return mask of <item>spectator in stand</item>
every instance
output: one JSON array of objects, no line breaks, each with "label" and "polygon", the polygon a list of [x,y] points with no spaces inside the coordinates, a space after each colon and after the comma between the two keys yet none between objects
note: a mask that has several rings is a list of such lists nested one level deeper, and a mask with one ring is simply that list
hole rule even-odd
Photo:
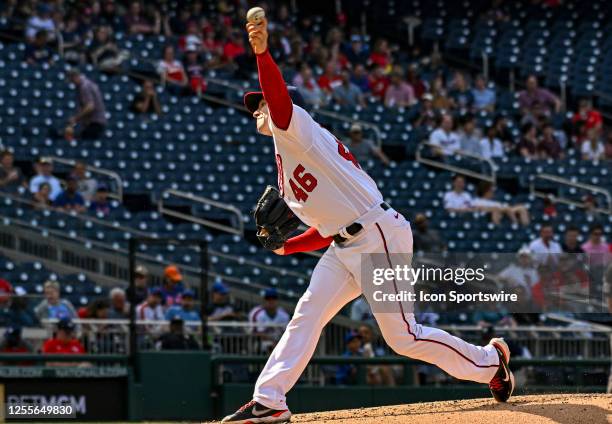
[{"label": "spectator in stand", "polygon": [[543,125],[542,136],[541,141],[539,142],[537,150],[541,159],[564,159],[564,154],[561,145],[554,132],[554,128],[550,122],[548,122]]},{"label": "spectator in stand", "polygon": [[229,289],[220,281],[218,281],[213,284],[212,290],[211,303],[207,309],[208,321],[234,321],[242,318],[242,315],[236,311],[234,306],[230,301],[229,294]]},{"label": "spectator in stand", "polygon": [[136,318],[139,320],[148,320],[146,321],[160,320],[160,321],[165,319],[164,311],[162,306],[163,296],[161,289],[156,287],[150,290],[146,299],[136,307]]},{"label": "spectator in stand", "polygon": [[415,64],[411,64],[408,68],[406,80],[409,85],[413,88],[414,94],[417,100],[420,100],[427,90],[427,86],[419,76],[417,67]]},{"label": "spectator in stand", "polygon": [[357,34],[353,34],[350,39],[350,48],[346,49],[345,54],[347,59],[351,64],[354,67],[358,65],[365,65],[368,60],[368,53],[367,48],[364,47],[361,36]]},{"label": "spectator in stand", "polygon": [[496,94],[494,90],[488,88],[486,78],[480,74],[475,77],[474,87],[471,92],[473,100],[473,105],[476,111],[481,111],[492,112],[495,110],[496,100]]},{"label": "spectator in stand", "polygon": [[593,224],[589,230],[589,239],[581,246],[583,250],[589,257],[588,261],[591,266],[600,267],[609,263],[611,258],[610,248],[603,235],[604,229],[601,224]]},{"label": "spectator in stand", "polygon": [[366,69],[364,65],[357,65],[354,69],[353,73],[351,77],[351,82],[355,85],[360,89],[362,93],[366,93],[370,92],[370,81]]},{"label": "spectator in stand", "polygon": [[161,115],[162,112],[160,103],[154,86],[153,81],[145,79],[142,84],[140,92],[134,97],[131,108],[134,112],[144,114],[152,114]]},{"label": "spectator in stand", "polygon": [[85,200],[91,200],[96,192],[98,185],[97,180],[88,176],[87,169],[87,165],[83,162],[76,162],[70,174],[70,177],[76,179],[78,183],[78,190]]},{"label": "spectator in stand", "polygon": [[445,113],[440,116],[438,128],[432,132],[429,138],[429,143],[434,146],[435,153],[440,156],[446,156],[451,155],[461,148],[460,140],[458,135],[454,130],[454,124],[452,115]]},{"label": "spectator in stand", "polygon": [[77,113],[68,119],[68,127],[72,128],[79,124],[80,128],[77,137],[84,140],[98,139],[104,131],[106,124],[106,111],[102,95],[97,84],[88,79],[76,69],[71,69],[68,73],[69,80],[76,86],[77,92]]},{"label": "spectator in stand", "polygon": [[84,62],[83,48],[85,43],[84,38],[85,34],[83,32],[79,21],[78,16],[75,12],[70,12],[66,17],[61,27],[61,31],[63,46],[63,58],[68,62],[74,64],[80,64]]},{"label": "spectator in stand", "polygon": [[495,117],[493,125],[496,130],[497,136],[502,142],[508,151],[515,148],[515,137],[512,131],[509,126],[507,117],[502,113]]},{"label": "spectator in stand", "polygon": [[[351,363],[337,366],[336,373],[336,384],[347,385],[353,385],[357,383],[358,371],[358,367]],[[362,344],[362,339],[360,334],[355,331],[350,331],[345,337],[345,350],[342,356],[347,357],[363,357]]]},{"label": "spectator in stand", "polygon": [[297,87],[303,97],[305,102],[309,105],[316,106],[325,104],[325,97],[324,93],[318,85],[313,77],[311,67],[305,62],[300,65],[300,71],[293,79],[293,85]]},{"label": "spectator in stand", "polygon": [[199,350],[200,347],[193,335],[185,333],[184,325],[184,321],[179,315],[170,319],[169,331],[161,335],[157,344],[157,348],[161,350]]},{"label": "spectator in stand", "polygon": [[9,309],[11,302],[11,298],[13,294],[13,288],[11,284],[7,280],[0,278],[0,325],[7,324],[9,321]]},{"label": "spectator in stand", "polygon": [[537,270],[532,259],[532,253],[528,247],[523,247],[517,252],[516,261],[504,268],[498,275],[499,279],[505,284],[507,284],[511,287],[522,287],[525,293],[530,293],[534,284],[536,284],[539,279]]},{"label": "spectator in stand", "polygon": [[79,318],[86,319],[109,319],[110,303],[105,299],[95,299],[89,303],[86,307],[79,308],[78,313]]},{"label": "spectator in stand", "polygon": [[481,141],[482,137],[480,129],[476,125],[476,120],[475,116],[471,114],[468,114],[463,117],[463,123],[458,134],[460,145],[460,150],[474,155],[481,155]]},{"label": "spectator in stand", "polygon": [[431,93],[426,93],[422,96],[421,101],[418,105],[419,109],[418,114],[413,122],[415,128],[421,128],[425,130],[429,133],[433,128],[436,125],[437,113],[433,106],[433,97]]},{"label": "spectator in stand", "polygon": [[39,320],[50,319],[73,318],[77,316],[76,312],[71,302],[60,297],[60,284],[56,281],[51,281],[51,280],[44,283],[44,293],[45,299],[38,304],[34,309],[35,314]]},{"label": "spectator in stand", "polygon": [[49,185],[50,190],[49,197],[52,202],[63,191],[59,179],[52,175],[53,169],[53,165],[51,159],[46,157],[41,157],[35,166],[37,174],[30,180],[29,189],[32,194],[38,193],[40,186],[45,183]]},{"label": "spectator in stand", "polygon": [[9,325],[14,325],[22,327],[32,327],[38,325],[37,320],[28,304],[28,300],[26,296],[27,292],[23,288],[18,286],[14,290],[8,281],[0,279],[0,293],[6,293],[0,299],[0,325],[6,326]]},{"label": "spectator in stand", "polygon": [[175,57],[175,51],[173,45],[166,45],[163,50],[163,55],[162,60],[159,61],[157,67],[157,71],[160,76],[161,82],[171,87],[171,91],[178,93],[182,92],[183,88],[187,87],[189,81],[183,65]]},{"label": "spectator in stand", "polygon": [[[389,387],[395,386],[395,379],[392,368],[389,366],[376,366],[367,366],[367,382],[371,385],[383,385]],[[378,347],[374,347],[373,343],[374,337],[372,326],[364,324],[359,327],[358,332],[362,340],[362,352],[364,357],[371,358],[385,356],[386,354],[385,349]]]},{"label": "spectator in stand", "polygon": [[564,239],[561,245],[563,252],[575,254],[584,253],[584,251],[580,245],[579,240],[580,233],[578,227],[571,225],[566,230],[564,235]]},{"label": "spectator in stand", "polygon": [[415,217],[414,221],[415,227],[413,234],[414,252],[439,253],[446,251],[446,245],[438,231],[429,228],[429,222],[427,218],[424,214],[419,213]]},{"label": "spectator in stand", "polygon": [[148,295],[149,291],[148,286],[150,273],[146,267],[142,265],[138,265],[135,269],[135,277],[134,282],[135,290],[133,294],[128,288],[128,300],[132,303],[136,305],[144,302]]},{"label": "spectator in stand", "polygon": [[385,73],[384,68],[380,66],[374,66],[373,70],[370,72],[369,81],[369,86],[373,97],[378,100],[384,100],[390,81],[388,77]]},{"label": "spectator in stand", "polygon": [[598,134],[598,130],[594,128],[588,131],[586,140],[582,142],[581,151],[582,159],[586,161],[597,161],[605,159],[605,149],[603,144]]},{"label": "spectator in stand", "polygon": [[555,113],[559,113],[561,109],[561,103],[559,99],[547,89],[539,87],[536,75],[529,75],[526,81],[526,89],[519,93],[519,103],[524,121],[536,122],[542,117],[548,117]]},{"label": "spectator in stand", "polygon": [[119,49],[112,36],[110,28],[102,25],[96,28],[94,38],[87,51],[88,56],[91,63],[99,68],[103,71],[117,73],[122,71],[121,64],[129,57],[128,53]]},{"label": "spectator in stand", "polygon": [[[186,51],[184,61],[184,66],[192,92],[199,95],[206,90],[206,83],[204,77],[205,69],[199,57],[197,48],[193,45],[188,45]],[[161,115],[161,109],[156,113]]]},{"label": "spectator in stand", "polygon": [[223,56],[225,61],[230,64],[233,64],[237,57],[245,54],[246,52],[244,43],[244,39],[242,33],[238,31],[235,31],[230,34],[229,40],[225,44],[223,48]]},{"label": "spectator in stand", "polygon": [[464,75],[461,71],[455,73],[449,94],[453,108],[458,110],[462,113],[464,113],[471,110],[474,102],[472,91],[471,91]]},{"label": "spectator in stand", "polygon": [[165,315],[167,320],[171,320],[174,318],[178,317],[186,322],[201,322],[201,317],[199,311],[195,307],[195,292],[189,289],[184,291],[182,295],[180,304],[176,304],[167,309]]},{"label": "spectator in stand", "polygon": [[491,126],[486,129],[485,133],[485,137],[480,141],[480,156],[486,159],[500,159],[505,157],[506,155],[503,144],[497,137],[496,131],[495,127]]},{"label": "spectator in stand", "polygon": [[0,353],[29,353],[33,352],[32,347],[22,339],[22,331],[21,327],[17,326],[9,326],[4,333],[4,338],[0,346]]},{"label": "spectator in stand", "polygon": [[64,211],[69,212],[73,211],[79,213],[86,211],[85,201],[81,194],[78,191],[78,182],[74,177],[69,177],[66,181],[66,189],[59,195],[58,195],[53,204],[57,208]]},{"label": "spectator in stand", "polygon": [[[57,324],[55,333],[53,338],[46,340],[43,345],[42,350],[42,354],[85,354],[85,348],[74,335],[75,329],[75,325],[70,318],[61,318]],[[78,365],[73,363],[59,362],[57,363],[48,364],[46,365],[59,366],[73,366]]]},{"label": "spectator in stand", "polygon": [[43,3],[39,3],[36,7],[36,13],[27,20],[25,34],[28,42],[32,42],[35,38],[37,33],[42,30],[47,32],[49,41],[55,41],[56,25],[52,17],[53,8],[49,4]]},{"label": "spectator in stand", "polygon": [[449,212],[469,212],[474,210],[473,199],[471,195],[465,190],[465,178],[460,175],[455,175],[453,178],[453,189],[445,193],[444,198],[444,208]]},{"label": "spectator in stand", "polygon": [[24,57],[26,62],[31,66],[38,65],[45,63],[53,65],[52,52],[48,45],[48,38],[47,31],[43,30],[37,31],[35,36],[31,43],[26,46]]},{"label": "spectator in stand", "polygon": [[342,84],[342,80],[341,75],[337,72],[338,66],[337,61],[329,61],[325,66],[323,74],[318,78],[317,83],[320,88],[327,94],[332,94],[335,88]]},{"label": "spectator in stand", "polygon": [[131,34],[159,34],[161,30],[162,19],[160,14],[156,9],[151,20],[142,10],[142,4],[138,1],[132,1],[130,4],[129,9],[124,18],[123,26]]},{"label": "spectator in stand", "polygon": [[443,77],[441,75],[437,75],[433,80],[431,84],[431,93],[433,97],[433,105],[435,109],[444,111],[448,111],[452,106],[452,101],[449,96],[448,96]]},{"label": "spectator in stand", "polygon": [[373,49],[368,60],[368,64],[374,64],[382,69],[386,72],[391,71],[392,59],[391,50],[387,41],[387,40],[381,38],[376,41]]},{"label": "spectator in stand", "polygon": [[40,184],[38,192],[34,193],[32,198],[33,204],[34,209],[43,209],[50,208],[53,204],[50,198],[51,186],[47,183]]},{"label": "spectator in stand", "polygon": [[359,88],[350,81],[350,73],[347,71],[343,71],[341,75],[341,84],[335,87],[332,93],[333,97],[338,104],[353,107],[357,105],[365,108],[366,104],[363,94]]},{"label": "spectator in stand", "polygon": [[0,152],[0,189],[3,189],[12,191],[25,184],[25,182],[20,168],[14,166],[14,156],[12,152],[8,150],[4,150]]},{"label": "spectator in stand", "polygon": [[512,205],[493,200],[495,196],[495,187],[491,182],[483,181],[479,184],[478,191],[478,197],[472,201],[473,206],[481,212],[487,212],[491,214],[491,219],[494,224],[499,225],[504,215],[505,215],[510,219],[513,224],[519,223],[524,226],[529,225],[530,221],[529,213],[526,206],[521,204],[517,205]]},{"label": "spectator in stand", "polygon": [[253,332],[259,339],[261,352],[270,352],[283,334],[284,329],[290,320],[290,316],[278,303],[278,292],[275,288],[270,288],[265,291],[262,304],[255,307],[249,313],[249,321],[253,326]]},{"label": "spectator in stand", "polygon": [[590,130],[595,129],[599,135],[600,134],[603,122],[601,114],[593,108],[592,101],[588,99],[580,99],[578,110],[572,118],[572,123],[574,126],[574,133],[576,137],[576,142],[579,144],[585,140]]},{"label": "spectator in stand", "polygon": [[168,265],[164,270],[163,279],[161,289],[163,297],[163,304],[167,307],[180,303],[181,296],[185,290],[185,287],[183,283],[183,277],[177,265]]},{"label": "spectator in stand", "polygon": [[384,101],[386,107],[395,108],[403,108],[411,106],[416,102],[413,88],[403,79],[403,72],[401,68],[396,68],[391,75],[391,81],[385,94]]},{"label": "spectator in stand", "polygon": [[89,207],[89,211],[97,214],[101,214],[104,216],[108,216],[112,209],[111,203],[108,199],[108,195],[109,193],[107,187],[103,184],[98,186],[95,195],[91,201]]},{"label": "spectator in stand", "polygon": [[129,318],[130,308],[130,304],[127,300],[125,291],[122,288],[116,287],[110,290],[109,296],[110,304],[110,308],[108,312],[108,318],[113,319],[125,319]]},{"label": "spectator in stand", "polygon": [[537,128],[532,122],[528,122],[523,125],[522,130],[522,136],[520,141],[517,145],[517,150],[520,155],[524,158],[529,159],[538,159],[539,141],[537,135]]},{"label": "spectator in stand", "polygon": [[540,232],[540,237],[532,241],[529,245],[529,249],[533,254],[536,265],[553,266],[558,263],[559,257],[562,252],[560,244],[554,241],[554,232],[552,224],[548,223],[544,223],[541,227]]},{"label": "spectator in stand", "polygon": [[379,160],[386,166],[390,165],[390,161],[380,147],[376,146],[371,140],[363,138],[363,129],[359,123],[353,123],[350,128],[349,135],[350,139],[348,145],[349,150],[359,163],[365,163],[370,158],[375,157]]}]

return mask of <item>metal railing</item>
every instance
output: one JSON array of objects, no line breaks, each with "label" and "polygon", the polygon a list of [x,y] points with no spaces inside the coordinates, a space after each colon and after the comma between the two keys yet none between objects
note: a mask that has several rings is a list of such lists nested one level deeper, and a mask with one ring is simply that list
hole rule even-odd
[{"label": "metal railing", "polygon": [[[107,177],[115,182],[115,186],[117,189],[117,193],[109,192],[108,196],[114,198],[122,202],[123,200],[123,181],[118,173],[107,169],[93,166],[86,164],[87,171]],[[68,158],[62,158],[54,156],[48,156],[54,162],[70,166],[74,166],[79,160],[72,159]]]},{"label": "metal railing", "polygon": [[569,179],[549,174],[539,174],[534,176],[530,182],[530,193],[536,197],[545,198],[552,198],[556,202],[572,205],[577,207],[584,208],[583,202],[576,201],[562,195],[558,196],[551,196],[551,193],[539,190],[536,187],[536,180],[543,180],[556,183],[561,187],[565,186],[583,190],[601,195],[606,199],[607,207],[606,209],[600,208],[595,209],[596,212],[607,214],[612,214],[612,196],[609,191],[600,187],[588,184],[576,182]]},{"label": "metal railing", "polygon": [[367,129],[371,129],[375,135],[375,141],[377,146],[380,147],[382,146],[382,134],[379,126],[373,123],[366,121],[353,119],[353,118],[331,111],[319,108],[311,109],[311,113],[314,115],[318,114],[326,116],[340,121],[349,123],[351,124],[356,123]]},{"label": "metal railing", "polygon": [[[244,217],[241,211],[235,206],[217,201],[190,193],[172,189],[167,189],[163,191],[158,202],[158,210],[160,213],[178,218],[229,233],[244,236]],[[216,208],[230,213],[236,217],[236,223],[238,228],[195,216],[196,215],[183,213],[169,207],[164,202],[171,198],[172,196],[192,202],[203,204],[205,208]]]},{"label": "metal railing", "polygon": [[474,159],[480,162],[487,164],[490,169],[490,173],[489,174],[473,171],[469,169],[454,165],[449,164],[440,159],[436,159],[424,156],[423,152],[424,148],[437,149],[441,147],[433,144],[423,140],[417,147],[416,154],[416,160],[426,165],[445,170],[455,173],[465,175],[469,177],[494,183],[496,182],[496,164],[490,159],[464,151],[460,150],[455,151],[452,155]]}]

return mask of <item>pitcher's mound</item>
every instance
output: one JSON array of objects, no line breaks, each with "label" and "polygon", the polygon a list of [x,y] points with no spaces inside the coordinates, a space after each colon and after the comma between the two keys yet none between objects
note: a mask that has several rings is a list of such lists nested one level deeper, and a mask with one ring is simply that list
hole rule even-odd
[{"label": "pitcher's mound", "polygon": [[356,423],[361,424],[488,424],[550,424],[554,423],[567,424],[589,424],[612,423],[612,395],[594,394],[555,394],[551,395],[514,396],[507,404],[496,403],[491,399],[478,399],[425,403],[313,413],[295,415],[292,419],[291,423],[317,423],[340,424]]}]

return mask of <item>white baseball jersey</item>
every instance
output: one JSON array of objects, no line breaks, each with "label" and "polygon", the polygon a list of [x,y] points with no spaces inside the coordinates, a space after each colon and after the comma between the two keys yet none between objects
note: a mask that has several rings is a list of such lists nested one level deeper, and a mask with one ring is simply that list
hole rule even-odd
[{"label": "white baseball jersey", "polygon": [[278,307],[276,314],[272,318],[266,311],[263,306],[256,306],[249,312],[249,322],[262,325],[256,327],[256,331],[260,333],[266,332],[273,334],[275,333],[282,334],[283,328],[279,327],[272,327],[267,324],[274,324],[285,325],[289,322],[290,318],[289,314],[281,307]]},{"label": "white baseball jersey", "polygon": [[328,131],[322,127],[301,107],[294,105],[289,127],[285,130],[277,128],[270,118],[269,125],[273,135],[278,173],[278,185],[280,193],[291,209],[306,225],[316,228],[323,237],[337,234],[341,228],[351,224],[384,200],[375,183],[360,166],[348,149]]}]

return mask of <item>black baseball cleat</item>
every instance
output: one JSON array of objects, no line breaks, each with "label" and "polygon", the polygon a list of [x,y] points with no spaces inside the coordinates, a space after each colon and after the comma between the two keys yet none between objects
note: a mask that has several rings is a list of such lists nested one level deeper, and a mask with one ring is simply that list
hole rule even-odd
[{"label": "black baseball cleat", "polygon": [[508,366],[510,358],[510,350],[503,338],[494,338],[488,343],[495,347],[499,355],[500,364],[497,372],[488,385],[495,400],[499,402],[505,402],[509,399],[513,392],[515,385],[514,377]]},{"label": "black baseball cleat", "polygon": [[291,413],[288,409],[282,410],[276,410],[268,408],[252,400],[240,408],[233,414],[226,416],[221,423],[244,424],[269,423],[277,423],[288,422],[291,417]]}]

